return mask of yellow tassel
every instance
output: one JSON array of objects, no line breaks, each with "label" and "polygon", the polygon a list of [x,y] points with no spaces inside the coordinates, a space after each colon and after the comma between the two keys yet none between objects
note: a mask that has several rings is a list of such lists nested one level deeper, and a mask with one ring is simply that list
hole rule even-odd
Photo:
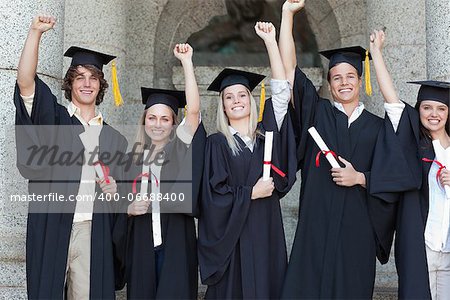
[{"label": "yellow tassel", "polygon": [[265,97],[265,86],[263,81],[261,85],[260,103],[260,108],[259,113],[258,122],[260,122],[262,121],[264,109],[266,95]]},{"label": "yellow tassel", "polygon": [[365,89],[366,93],[368,96],[372,96],[372,89],[370,77],[370,68],[369,55],[369,51],[366,50],[366,54],[364,63],[365,81]]},{"label": "yellow tassel", "polygon": [[123,100],[121,95],[119,86],[118,82],[116,64],[114,60],[112,63],[111,76],[112,74],[112,87],[114,100],[115,106],[119,106],[123,105]]}]

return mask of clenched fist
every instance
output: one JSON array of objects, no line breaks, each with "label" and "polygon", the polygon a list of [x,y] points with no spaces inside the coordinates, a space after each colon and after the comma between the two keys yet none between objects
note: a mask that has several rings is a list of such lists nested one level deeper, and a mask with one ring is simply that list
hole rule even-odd
[{"label": "clenched fist", "polygon": [[41,33],[43,33],[51,29],[55,26],[56,22],[56,18],[52,16],[48,15],[38,15],[33,18],[30,30],[35,30]]}]

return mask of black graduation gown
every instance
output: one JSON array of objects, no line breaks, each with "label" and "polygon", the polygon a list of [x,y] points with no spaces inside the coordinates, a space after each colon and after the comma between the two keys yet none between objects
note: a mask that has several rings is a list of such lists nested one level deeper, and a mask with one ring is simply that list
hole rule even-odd
[{"label": "black graduation gown", "polygon": [[234,156],[223,133],[217,133],[208,137],[206,147],[202,194],[200,205],[199,232],[199,263],[202,282],[208,286],[205,299],[230,299],[279,298],[287,262],[285,239],[279,200],[289,190],[295,181],[296,168],[295,141],[289,115],[285,117],[282,127],[279,131],[275,122],[271,100],[266,100],[264,118],[258,127],[261,132],[274,131],[272,163],[287,174],[285,179],[272,171],[275,187],[272,196],[262,199],[251,200],[252,189],[262,174],[264,139],[262,135],[257,136],[253,152],[246,148],[244,143],[236,134],[235,137],[243,149],[238,155]]},{"label": "black graduation gown", "polygon": [[[185,201],[192,201],[192,213],[161,213],[161,223],[164,257],[158,285],[156,283],[155,255],[154,251],[151,213],[139,216],[129,217],[128,224],[127,277],[127,291],[128,299],[197,299],[198,281],[197,241],[194,219],[198,214],[198,207],[197,202],[199,196],[204,157],[204,149],[206,141],[206,132],[201,122],[189,147],[177,138],[166,146],[166,158],[169,157],[168,163],[163,165],[161,170],[160,189],[161,194],[176,192],[170,187],[174,179],[180,178],[180,173],[184,171],[191,172],[191,168],[187,166],[188,161],[192,160],[192,175],[181,176],[188,179],[192,178],[192,199],[188,199],[187,194]],[[142,165],[134,164],[127,176],[128,180],[135,178],[142,172]],[[140,192],[140,179],[136,186]],[[161,203],[161,212],[165,209]],[[129,189],[132,184],[128,183]]]},{"label": "black graduation gown", "polygon": [[[63,195],[67,198],[71,195],[77,195],[81,176],[82,155],[73,157],[77,162],[66,166],[59,164],[50,165],[49,154],[41,163],[35,160],[29,161],[29,153],[26,149],[33,146],[59,146],[60,154],[64,152],[83,153],[84,148],[78,135],[84,130],[76,116],[70,117],[66,108],[59,104],[47,85],[36,77],[34,102],[31,117],[27,113],[17,85],[15,89],[14,102],[16,110],[16,125],[17,165],[21,174],[29,180],[29,194],[46,195],[53,193]],[[27,225],[26,252],[27,291],[29,299],[62,299],[65,286],[65,274],[69,242],[76,202],[52,203],[36,203],[30,202]],[[121,232],[117,202],[95,201],[92,223],[91,244],[90,299],[115,299],[115,287],[120,288],[120,278],[114,278],[120,268],[124,268],[124,263],[121,259],[122,245],[126,237]],[[116,130],[104,123],[99,139],[99,158],[105,155],[119,153],[126,154],[127,140]],[[120,155],[105,162],[110,169],[110,175],[119,182],[123,176],[123,169],[119,164]],[[99,196],[101,192],[97,184],[96,191]],[[56,126],[28,126],[30,125],[58,125]],[[96,211],[110,213],[95,213]]]},{"label": "black graduation gown", "polygon": [[432,144],[420,139],[419,130],[420,122],[418,112],[407,103],[400,120],[397,132],[394,132],[390,119],[386,118],[384,129],[377,145],[374,158],[377,162],[372,170],[373,176],[370,185],[370,192],[390,202],[398,202],[398,215],[396,224],[395,259],[398,276],[398,298],[403,299],[431,299],[426,253],[425,238],[424,236],[429,204],[429,192],[428,175],[432,163],[423,162],[422,158],[434,159],[435,155]]},{"label": "black graduation gown", "polygon": [[[377,210],[385,208],[381,200],[370,196],[366,189],[358,185],[351,187],[340,187],[333,182],[328,161],[322,155],[319,168],[315,164],[315,159],[319,149],[307,131],[311,126],[315,127],[330,149],[350,162],[356,170],[365,174],[367,182],[369,182],[373,152],[382,120],[378,117],[364,110],[360,117],[348,127],[348,117],[332,105],[330,101],[319,97],[312,83],[301,70],[297,67],[293,91],[295,109],[292,113],[297,135],[297,154],[302,176],[300,199],[299,218],[283,291],[282,298],[354,298],[365,299],[372,298],[375,275],[375,259],[377,254],[381,262],[387,261],[391,244],[386,237],[383,226],[375,226],[376,218],[382,216]],[[386,223],[377,221],[382,225]]]}]

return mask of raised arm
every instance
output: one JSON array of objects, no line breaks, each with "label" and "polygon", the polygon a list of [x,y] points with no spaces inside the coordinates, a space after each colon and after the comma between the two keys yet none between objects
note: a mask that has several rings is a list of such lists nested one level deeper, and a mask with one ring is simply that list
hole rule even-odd
[{"label": "raised arm", "polygon": [[295,44],[293,36],[293,23],[294,15],[303,8],[305,4],[305,0],[288,0],[283,4],[282,11],[282,17],[280,30],[279,43],[279,48],[282,60],[286,74],[286,76],[292,87],[294,80],[295,70],[297,63]]},{"label": "raised arm", "polygon": [[38,60],[38,53],[41,36],[45,32],[53,28],[57,20],[52,16],[43,15],[39,15],[34,17],[28,33],[27,39],[26,39],[19,62],[17,76],[17,82],[21,95],[28,96],[34,94],[35,84],[34,79],[35,79]]},{"label": "raised arm", "polygon": [[291,92],[287,81],[285,72],[277,42],[276,41],[276,30],[272,23],[262,22],[257,22],[255,26],[255,32],[265,43],[269,57],[272,75],[271,84],[273,111],[278,130],[280,130],[285,116],[288,109],[288,104],[291,97]]},{"label": "raised arm", "polygon": [[399,103],[400,101],[396,91],[391,77],[385,64],[382,54],[382,49],[384,45],[385,37],[385,33],[381,30],[374,30],[370,36],[370,50],[376,73],[376,77],[382,94],[386,103]]},{"label": "raised arm", "polygon": [[286,76],[281,57],[277,42],[276,41],[276,32],[275,28],[272,23],[268,22],[257,22],[255,26],[255,31],[258,36],[264,41],[268,54],[271,68],[272,75],[272,79],[286,80]]},{"label": "raised arm", "polygon": [[190,45],[186,43],[187,44],[177,44],[173,51],[176,58],[179,59],[183,67],[185,79],[185,89],[187,105],[186,123],[191,133],[193,136],[199,125],[200,119],[200,98],[196,78],[195,78],[193,62],[192,61],[193,49]]}]

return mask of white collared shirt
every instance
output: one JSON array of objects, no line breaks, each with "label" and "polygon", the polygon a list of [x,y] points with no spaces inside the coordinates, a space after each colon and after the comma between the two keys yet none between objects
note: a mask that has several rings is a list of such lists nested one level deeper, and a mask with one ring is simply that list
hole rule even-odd
[{"label": "white collared shirt", "polygon": [[247,149],[248,147],[250,151],[253,152],[254,145],[254,141],[250,137],[241,135],[241,134],[232,127],[230,126],[228,126],[230,132],[233,136],[236,134],[241,138],[246,145]]},{"label": "white collared shirt", "polygon": [[[436,163],[432,163],[428,176],[429,188],[429,210],[426,224],[425,237],[426,244],[431,250],[450,253],[450,208],[450,198],[447,198],[445,190],[438,182],[436,175],[440,167]],[[433,159],[437,160],[445,166],[449,167],[448,162],[450,162],[450,146],[445,150],[439,142],[433,141],[433,147],[439,147],[435,153],[440,153],[443,157]]]},{"label": "white collared shirt", "polygon": [[386,112],[393,126],[394,132],[396,132],[398,127],[401,116],[403,111],[405,107],[405,105],[402,101],[397,103],[385,103],[384,106]]},{"label": "white collared shirt", "polygon": [[101,113],[96,110],[96,116],[87,122],[81,117],[80,110],[77,106],[70,102],[67,109],[70,117],[75,116],[81,123],[84,127],[85,130],[79,135],[84,147],[84,160],[82,168],[79,188],[78,193],[78,197],[76,197],[82,201],[77,201],[73,222],[79,222],[92,220],[92,216],[94,201],[90,201],[95,199],[96,181],[95,183],[96,173],[93,165],[88,165],[89,160],[91,160],[91,155],[95,155],[92,160],[94,162],[98,160],[98,152],[94,154],[94,151],[98,151],[99,142],[99,138],[103,123],[103,118]]},{"label": "white collared shirt", "polygon": [[[364,104],[361,102],[359,102],[358,106],[353,110],[352,114],[348,119],[348,126],[349,128],[351,124],[358,119],[363,112],[365,108]],[[333,104],[337,109],[345,114],[346,114],[345,110],[342,104],[342,103],[337,102],[333,101]]]},{"label": "white collared shirt", "polygon": [[275,117],[278,129],[280,129],[288,108],[288,106],[291,96],[291,89],[289,81],[287,80],[271,79],[270,84],[272,95],[272,103]]}]

